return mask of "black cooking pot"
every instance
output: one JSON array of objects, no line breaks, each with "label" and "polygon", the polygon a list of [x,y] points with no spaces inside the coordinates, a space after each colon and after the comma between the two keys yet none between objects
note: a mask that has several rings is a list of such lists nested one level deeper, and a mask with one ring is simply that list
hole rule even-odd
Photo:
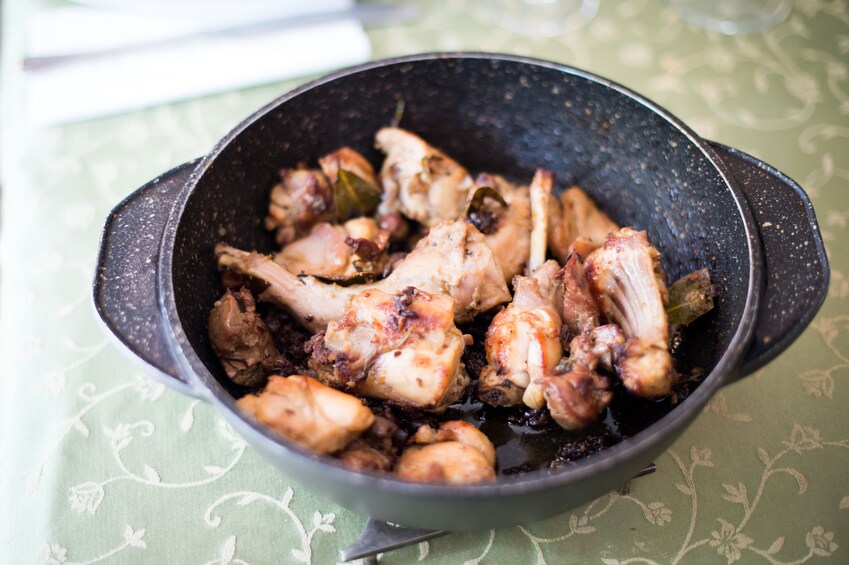
[{"label": "black cooking pot", "polygon": [[[104,229],[94,292],[95,305],[110,331],[133,353],[148,363],[169,386],[212,403],[248,443],[292,478],[325,497],[369,516],[410,526],[456,530],[486,528],[532,521],[578,506],[618,486],[644,468],[681,434],[719,388],[733,382],[777,356],[804,330],[824,300],[830,273],[811,204],[799,186],[785,175],[746,154],[702,139],[662,108],[626,88],[586,72],[553,63],[505,55],[460,53],[419,55],[381,61],[334,73],[285,95],[249,117],[201,159],[175,168],[133,193],[113,210]],[[567,467],[499,477],[497,483],[467,486],[412,484],[381,475],[350,472],[333,459],[309,454],[247,418],[237,409],[232,389],[207,339],[208,311],[222,292],[212,248],[222,238],[241,248],[271,252],[273,241],[261,223],[278,169],[315,159],[343,145],[350,145],[378,165],[380,157],[372,145],[375,131],[391,121],[399,99],[405,102],[402,126],[422,136],[472,170],[499,173],[515,179],[529,179],[538,166],[554,171],[561,186],[580,184],[617,223],[647,230],[649,239],[661,251],[668,280],[707,266],[718,289],[716,310],[690,327],[676,358],[684,370],[701,366],[707,375],[697,389],[662,419],[620,443]]]}]

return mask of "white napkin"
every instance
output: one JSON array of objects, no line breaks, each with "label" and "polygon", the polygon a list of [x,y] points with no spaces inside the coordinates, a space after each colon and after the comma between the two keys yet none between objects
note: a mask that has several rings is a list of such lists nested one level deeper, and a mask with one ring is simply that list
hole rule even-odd
[{"label": "white napkin", "polygon": [[[370,45],[360,23],[353,18],[321,24],[246,34],[197,38],[188,43],[173,44],[64,63],[27,72],[28,115],[33,124],[48,125],[87,119],[184,99],[321,72],[365,61],[370,58]],[[28,56],[37,56],[76,53],[115,48],[236,25],[315,13],[334,12],[355,6],[353,0],[274,1],[252,0],[234,3],[242,10],[199,10],[188,17],[184,14],[137,14],[79,6],[47,9],[33,17],[29,32]]]}]

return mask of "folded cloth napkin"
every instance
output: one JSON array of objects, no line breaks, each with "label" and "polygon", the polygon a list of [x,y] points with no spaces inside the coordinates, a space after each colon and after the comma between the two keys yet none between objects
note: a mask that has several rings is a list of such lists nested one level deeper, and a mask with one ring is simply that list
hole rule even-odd
[{"label": "folded cloth napkin", "polygon": [[[138,14],[78,6],[47,9],[34,17],[29,31],[29,56],[63,55],[105,50],[104,56],[87,57],[27,71],[28,118],[35,124],[48,125],[82,120],[194,97],[321,72],[365,61],[370,58],[370,45],[360,23],[354,18],[340,19],[296,27],[269,28],[249,33],[213,34],[195,37],[192,41],[164,43],[140,50],[120,51],[126,47],[221,30],[226,27],[307,15],[336,12],[354,7],[354,0],[317,0],[310,2],[246,0],[235,4],[243,7],[242,11],[205,9],[193,14]],[[212,8],[223,3],[210,2]]]}]

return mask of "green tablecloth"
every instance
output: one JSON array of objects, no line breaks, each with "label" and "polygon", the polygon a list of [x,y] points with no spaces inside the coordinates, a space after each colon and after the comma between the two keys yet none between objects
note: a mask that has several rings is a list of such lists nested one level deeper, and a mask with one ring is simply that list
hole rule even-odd
[{"label": "green tablecloth", "polygon": [[[609,494],[586,506],[542,522],[498,530],[452,535],[382,556],[385,563],[730,562],[802,563],[811,560],[849,563],[849,256],[847,249],[849,202],[849,5],[846,1],[798,0],[789,20],[765,34],[731,38],[710,34],[679,21],[661,0],[603,2],[598,16],[583,29],[555,39],[525,38],[490,25],[475,2],[421,2],[424,17],[409,26],[371,30],[375,58],[422,51],[470,49],[525,54],[574,64],[631,86],[672,110],[705,136],[742,149],[774,164],[801,183],[812,197],[830,254],[833,277],[828,300],[813,324],[785,354],[755,375],[720,392],[697,421],[657,462],[659,472],[634,482],[629,495]],[[2,301],[0,305],[0,382],[2,386],[0,563],[243,563],[336,562],[339,549],[354,540],[366,519],[326,501],[286,479],[242,442],[210,407],[170,391],[152,381],[103,334],[90,307],[90,286],[100,227],[109,209],[136,187],[166,169],[201,154],[242,118],[295,83],[276,84],[60,128],[33,129],[22,119],[22,89],[13,62],[21,52],[26,2],[14,0],[3,4]]]}]

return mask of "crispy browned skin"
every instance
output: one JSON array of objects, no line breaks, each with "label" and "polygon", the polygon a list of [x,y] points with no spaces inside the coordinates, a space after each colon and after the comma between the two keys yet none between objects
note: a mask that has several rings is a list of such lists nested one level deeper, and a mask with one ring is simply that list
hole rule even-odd
[{"label": "crispy browned skin", "polygon": [[461,421],[449,421],[441,423],[439,430],[423,425],[410,440],[414,444],[406,448],[399,459],[396,468],[396,472],[401,479],[419,482],[446,482],[452,484],[469,484],[494,480],[495,451],[489,439],[471,424]]},{"label": "crispy browned skin", "polygon": [[622,355],[617,363],[617,368],[624,385],[634,394],[650,398],[664,396],[670,392],[674,374],[668,346],[669,334],[665,306],[667,293],[658,251],[648,243],[645,232],[638,232],[630,228],[624,228],[610,235],[604,246],[591,253],[585,262],[589,287],[604,317],[620,326],[627,341]]},{"label": "crispy browned skin", "polygon": [[557,275],[563,286],[563,297],[561,313],[564,327],[567,331],[570,338],[589,331],[600,325],[600,317],[597,305],[589,289],[583,264],[577,253],[571,253],[568,257],[564,266]]},{"label": "crispy browned skin", "polygon": [[591,334],[583,334],[574,338],[570,344],[570,369],[566,374],[545,376],[542,380],[545,400],[553,419],[562,427],[568,430],[579,429],[596,421],[601,411],[605,409],[612,399],[612,393],[608,390],[609,384],[607,379],[596,372],[597,359],[593,352],[594,343]]},{"label": "crispy browned skin", "polygon": [[254,298],[247,288],[243,288],[236,292],[229,290],[215,303],[209,317],[209,337],[214,350],[221,361],[227,375],[235,383],[246,386],[259,386],[264,380],[268,370],[273,366],[278,355],[273,339],[265,323],[256,311]]},{"label": "crispy browned skin", "polygon": [[460,397],[470,382],[460,361],[465,345],[464,336],[453,323],[453,299],[444,295],[432,295],[409,287],[396,294],[387,294],[375,289],[365,291],[353,300],[349,309],[341,319],[330,323],[324,335],[318,334],[311,342],[313,358],[311,364],[323,381],[334,386],[348,389],[359,395],[389,400],[422,410],[441,412]]},{"label": "crispy browned skin", "polygon": [[333,194],[331,184],[322,171],[306,169],[283,169],[281,173],[281,182],[273,187],[270,196],[268,215],[265,222],[267,229],[276,231],[276,239],[281,245],[287,243],[308,232],[317,223],[333,220]]},{"label": "crispy browned skin", "polygon": [[308,376],[294,375],[289,377],[271,376],[265,389],[259,395],[247,395],[238,401],[238,406],[263,423],[289,439],[317,453],[332,453],[340,450],[372,425],[375,416],[359,399],[349,394],[330,388]]},{"label": "crispy browned skin", "polygon": [[432,226],[443,221],[460,219],[465,212],[470,190],[474,187],[473,180],[462,166],[440,150],[430,145],[416,135],[402,129],[388,127],[378,131],[375,138],[376,147],[387,154],[380,172],[380,178],[384,191],[384,196],[378,212],[381,216],[399,211],[409,218],[428,226]]},{"label": "crispy browned skin", "polygon": [[266,282],[269,286],[259,299],[273,302],[293,313],[300,323],[312,331],[321,331],[331,321],[341,318],[353,298],[369,288],[374,288],[390,294],[411,286],[432,294],[445,294],[454,298],[454,316],[457,321],[469,321],[477,314],[510,300],[510,294],[504,281],[500,265],[476,228],[462,221],[435,225],[408,256],[398,264],[387,278],[373,283],[346,286],[325,283],[312,277],[298,277],[264,255],[242,251],[223,244],[216,245],[219,266]]},{"label": "crispy browned skin", "polygon": [[587,194],[580,187],[571,187],[560,194],[560,198],[550,198],[550,223],[548,235],[548,243],[553,254],[561,263],[566,261],[570,246],[577,240],[582,240],[584,248],[601,246],[609,234],[619,228],[608,216],[601,211]]},{"label": "crispy browned skin", "polygon": [[477,396],[483,401],[492,405],[508,406],[522,403],[536,409],[544,407],[540,382],[541,377],[552,372],[564,353],[560,341],[561,320],[559,312],[559,284],[555,277],[560,268],[554,260],[545,263],[532,277],[515,276],[514,280],[515,294],[511,304],[495,316],[488,330],[485,344],[488,365],[481,370]]}]

